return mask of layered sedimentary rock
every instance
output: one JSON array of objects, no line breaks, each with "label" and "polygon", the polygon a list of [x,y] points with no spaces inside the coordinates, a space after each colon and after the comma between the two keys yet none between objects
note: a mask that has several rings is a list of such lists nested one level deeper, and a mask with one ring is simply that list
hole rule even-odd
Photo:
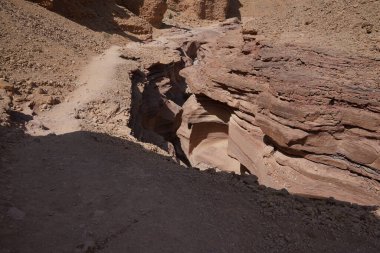
[{"label": "layered sedimentary rock", "polygon": [[125,53],[126,58],[139,60],[144,73],[134,72],[133,79],[135,84],[134,109],[130,126],[137,131],[137,137],[141,139],[149,133],[159,134],[165,141],[163,147],[169,143],[185,164],[202,169],[214,169],[254,174],[261,184],[278,189],[285,188],[292,193],[316,197],[330,197],[362,204],[380,204],[380,94],[378,73],[380,62],[373,58],[356,55],[347,56],[327,49],[319,49],[300,44],[278,43],[259,34],[252,24],[241,25],[237,19],[231,19],[220,24],[188,31],[173,32],[145,45],[143,50],[137,46],[131,51],[132,45]]},{"label": "layered sedimentary rock", "polygon": [[[192,91],[197,97],[207,98],[229,107],[222,112],[232,111],[228,120],[222,120],[223,124],[228,126],[224,130],[228,156],[234,158],[253,174],[258,176],[260,183],[276,188],[284,187],[295,193],[317,196],[332,196],[360,203],[380,203],[379,191],[380,169],[380,99],[379,78],[376,74],[380,68],[380,62],[375,59],[356,57],[349,57],[333,52],[311,49],[289,44],[273,44],[248,26],[243,31],[242,35],[240,25],[229,24],[228,30],[209,41],[204,41],[197,54],[195,64],[180,71]],[[203,117],[202,107],[184,114],[184,122],[199,124],[213,122],[210,116]],[[182,141],[183,147],[199,144],[199,134],[187,129],[183,123],[178,131],[180,137],[184,131],[187,136],[197,136]],[[209,167],[215,167],[214,156],[209,153]],[[202,156],[202,163],[206,163],[207,157]]]},{"label": "layered sedimentary rock", "polygon": [[207,169],[211,168],[226,171],[240,172],[240,163],[234,158],[228,155],[228,126],[232,111],[229,107],[222,103],[210,99],[206,97],[192,95],[183,106],[183,109],[181,125],[177,132],[179,138],[181,143],[181,147],[192,166],[202,169]]}]

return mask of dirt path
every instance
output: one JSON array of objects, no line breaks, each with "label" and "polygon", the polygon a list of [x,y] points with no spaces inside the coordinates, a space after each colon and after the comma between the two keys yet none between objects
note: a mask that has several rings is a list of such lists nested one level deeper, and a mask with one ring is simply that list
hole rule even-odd
[{"label": "dirt path", "polygon": [[[76,116],[76,112],[88,103],[92,101],[104,98],[107,91],[118,85],[117,80],[115,77],[117,66],[124,62],[120,57],[118,52],[119,48],[118,46],[113,46],[102,54],[94,58],[89,65],[84,68],[78,80],[80,86],[66,98],[64,102],[54,107],[50,111],[46,111],[42,113],[33,121],[27,126],[28,133],[32,135],[45,135],[49,133],[62,134],[81,130],[81,121],[75,118]],[[41,124],[49,130],[47,131],[35,125],[40,126]]]}]

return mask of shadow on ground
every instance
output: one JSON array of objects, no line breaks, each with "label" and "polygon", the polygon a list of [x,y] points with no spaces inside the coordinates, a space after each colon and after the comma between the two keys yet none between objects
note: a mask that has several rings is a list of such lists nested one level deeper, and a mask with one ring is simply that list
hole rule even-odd
[{"label": "shadow on ground", "polygon": [[[117,34],[139,43],[141,40],[132,34],[125,32],[115,20],[115,18],[125,19],[126,20],[130,18],[130,16],[126,10],[121,6],[117,5],[114,1],[102,0],[73,1],[73,0],[53,0],[51,4],[47,8],[52,11],[57,13],[69,19],[94,31],[103,32],[110,34]],[[34,0],[34,2],[39,2],[39,0]]]},{"label": "shadow on ground", "polygon": [[0,252],[166,252],[341,252],[379,252],[380,221],[370,212],[374,209],[331,200],[312,200],[290,195],[285,191],[277,191],[257,185],[254,177],[212,172],[202,172],[181,167],[170,159],[145,150],[136,144],[102,134],[87,132],[76,132],[59,136],[32,137],[24,135],[21,130],[0,128],[0,248]]}]

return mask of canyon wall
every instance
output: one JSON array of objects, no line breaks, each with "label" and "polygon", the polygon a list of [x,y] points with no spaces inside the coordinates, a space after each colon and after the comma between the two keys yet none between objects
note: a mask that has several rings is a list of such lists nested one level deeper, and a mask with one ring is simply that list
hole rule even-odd
[{"label": "canyon wall", "polygon": [[[180,143],[172,143],[187,159],[188,165],[202,169],[213,169],[253,174],[258,177],[259,183],[277,189],[285,188],[292,193],[315,197],[330,197],[362,204],[380,204],[380,96],[378,71],[380,64],[379,60],[358,56],[350,56],[334,51],[305,47],[299,44],[275,43],[261,35],[248,22],[241,26],[236,18],[217,25],[179,34],[156,41],[154,47],[160,42],[175,53],[177,62],[182,59],[183,67],[179,72],[187,86],[186,102],[173,101],[181,92],[174,96],[156,94],[161,106],[152,108],[165,108],[165,115],[172,115],[165,124],[176,127],[163,127],[173,135],[174,128]],[[177,87],[171,79],[166,77],[170,71],[151,71],[157,63],[148,63],[145,76],[156,76],[154,83],[145,80],[136,84],[142,94],[151,89],[160,91],[164,87]],[[140,107],[134,115],[149,115],[140,109],[146,101],[140,98]],[[167,134],[158,133],[168,142]],[[153,125],[160,125],[163,121],[158,119]],[[148,62],[139,56],[139,61]],[[168,67],[175,61],[168,61]],[[150,124],[149,130],[156,128]],[[156,112],[150,115],[160,115]]]},{"label": "canyon wall", "polygon": [[[352,58],[326,51],[312,50],[292,45],[274,45],[251,29],[243,29],[243,33],[238,28],[230,30],[216,40],[202,45],[197,63],[180,71],[196,98],[184,106],[184,119],[191,127],[182,124],[178,131],[184,148],[197,144],[201,135],[215,139],[215,134],[219,135],[219,143],[209,144],[216,149],[223,149],[228,156],[235,159],[253,174],[257,175],[261,183],[275,188],[284,187],[293,192],[309,195],[333,195],[343,199],[348,196],[357,202],[367,202],[378,201],[378,182],[380,178],[380,102],[379,77],[375,74],[380,68],[380,61],[364,58]],[[369,179],[366,187],[374,191],[374,196],[349,192],[348,188],[361,188],[361,181],[356,179]],[[198,158],[193,164],[202,163],[203,167],[218,167],[213,153]],[[217,120],[199,116],[198,110],[203,110],[209,114],[217,116]],[[197,129],[198,124],[202,124],[202,129],[209,131],[206,135]],[[224,126],[223,131],[215,125]],[[225,141],[224,145],[219,144],[221,139]],[[229,108],[220,107],[219,102]],[[215,101],[216,106],[208,106]],[[188,107],[195,106],[197,111]]]}]

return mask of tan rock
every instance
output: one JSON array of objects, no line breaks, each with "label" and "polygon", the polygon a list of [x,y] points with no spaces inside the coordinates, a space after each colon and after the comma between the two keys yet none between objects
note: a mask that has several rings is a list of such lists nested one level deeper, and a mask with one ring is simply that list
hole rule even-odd
[{"label": "tan rock", "polygon": [[229,171],[240,172],[240,163],[235,159],[227,155],[228,141],[228,127],[227,123],[229,120],[231,112],[227,107],[222,104],[218,103],[207,98],[201,98],[197,99],[195,96],[191,96],[183,106],[182,124],[181,125],[177,132],[181,142],[181,146],[189,161],[192,166],[202,169],[215,168],[222,170]]}]

